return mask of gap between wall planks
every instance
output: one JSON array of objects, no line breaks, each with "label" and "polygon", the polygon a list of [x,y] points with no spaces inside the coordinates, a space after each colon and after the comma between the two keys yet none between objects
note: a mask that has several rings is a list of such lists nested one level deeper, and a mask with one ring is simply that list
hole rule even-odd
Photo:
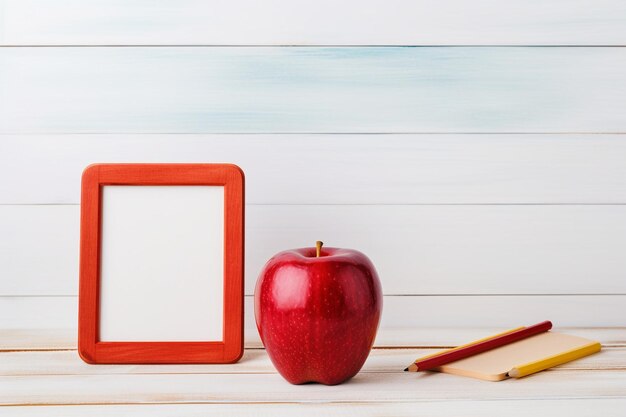
[{"label": "gap between wall planks", "polygon": [[0,133],[372,133],[417,133],[588,132],[615,133],[626,132],[622,109],[626,107],[626,85],[622,79],[626,69],[626,48],[614,47],[470,47],[458,48],[348,47],[330,48],[178,47],[10,48],[0,48],[0,80],[3,93],[0,97]]},{"label": "gap between wall planks", "polygon": [[201,134],[197,135],[160,135],[138,134],[94,135],[0,135],[0,177],[10,179],[0,182],[0,204],[66,204],[79,202],[81,171],[93,162],[232,162],[245,169],[247,185],[246,198],[250,204],[626,204],[626,135],[568,134],[492,134],[324,135],[270,135],[266,134],[236,135]]},{"label": "gap between wall planks", "polygon": [[[415,329],[434,328],[484,327],[505,329],[523,325],[529,325],[548,319],[552,320],[559,327],[623,327],[626,314],[626,295],[570,295],[532,296],[528,295],[494,296],[465,295],[459,296],[439,295],[441,296],[384,296],[383,311],[380,327],[386,331],[399,328],[411,328]],[[44,297],[0,297],[0,329],[14,330],[25,329],[75,329],[77,321],[77,297]],[[246,340],[257,337],[252,296],[245,296],[245,318]],[[424,330],[425,337],[430,335]]]},{"label": "gap between wall planks", "polygon": [[548,2],[516,0],[509,1],[487,0],[355,0],[338,2],[331,0],[294,0],[287,2],[276,0],[233,0],[216,5],[202,0],[181,0],[156,6],[149,0],[135,1],[131,4],[99,0],[77,2],[68,0],[1,0],[0,4],[2,31],[0,35],[0,45],[218,45],[487,45],[626,45],[626,30],[622,24],[626,16],[625,4],[618,0],[552,0]]},{"label": "gap between wall planks", "polygon": [[[258,274],[266,261],[277,252],[289,248],[309,246],[321,238],[329,246],[357,248],[367,254],[377,267],[385,295],[508,294],[626,294],[626,284],[621,273],[626,267],[622,248],[626,246],[626,205],[558,206],[531,205],[459,206],[368,206],[250,205],[246,211],[246,294],[252,294]],[[0,275],[11,278],[0,280],[0,295],[77,295],[79,207],[75,205],[5,206],[0,206]]]}]

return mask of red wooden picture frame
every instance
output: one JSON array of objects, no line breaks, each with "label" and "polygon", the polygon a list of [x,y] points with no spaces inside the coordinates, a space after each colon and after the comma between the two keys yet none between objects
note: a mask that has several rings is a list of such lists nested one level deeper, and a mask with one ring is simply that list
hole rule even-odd
[{"label": "red wooden picture frame", "polygon": [[[86,168],[82,177],[79,306],[78,353],[84,361],[95,364],[114,363],[230,363],[238,361],[243,353],[244,231],[244,173],[238,166],[227,164],[95,164]],[[107,185],[215,185],[224,187],[224,264],[223,339],[219,342],[154,341],[146,342],[103,342],[99,340],[99,327],[102,207],[102,188]]]}]

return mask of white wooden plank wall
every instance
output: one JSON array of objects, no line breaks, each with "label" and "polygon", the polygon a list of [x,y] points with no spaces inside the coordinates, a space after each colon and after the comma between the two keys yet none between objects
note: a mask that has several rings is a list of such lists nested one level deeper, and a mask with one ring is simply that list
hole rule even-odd
[{"label": "white wooden plank wall", "polygon": [[626,131],[623,110],[626,106],[626,88],[623,81],[626,70],[626,49],[618,47],[571,47],[555,48],[533,47],[431,47],[425,48],[367,47],[6,47],[1,52],[0,133],[411,133],[592,132],[609,133]]},{"label": "white wooden plank wall", "polygon": [[[387,341],[381,345],[397,347],[401,340],[394,344],[385,334],[396,329],[413,329],[409,334],[415,338],[415,332],[423,331],[425,335],[431,333],[430,328],[457,329],[461,327],[477,327],[501,330],[522,318],[529,323],[541,322],[547,316],[562,327],[594,327],[599,323],[607,327],[621,327],[623,336],[623,295],[516,295],[497,296],[465,295],[459,296],[441,295],[427,295],[425,296],[385,296],[383,302],[384,313],[381,322],[380,336]],[[23,329],[70,330],[74,334],[77,327],[77,313],[78,305],[76,296],[16,296],[10,297],[2,296],[0,300],[0,324],[2,328],[16,330]],[[254,320],[253,303],[253,296],[245,296],[245,323],[246,341],[258,341],[258,336]],[[380,340],[375,346],[381,347]],[[580,311],[589,313],[583,315]],[[435,343],[433,338],[430,343]]]},{"label": "white wooden plank wall", "polygon": [[[276,251],[323,240],[330,245],[357,247],[370,255],[379,269],[386,297],[381,334],[403,326],[511,326],[550,318],[559,326],[626,326],[626,118],[626,3],[616,0],[495,1],[429,0],[294,1],[264,0],[151,2],[147,1],[0,0],[0,328],[75,328],[76,314],[79,180],[82,168],[91,162],[236,162],[247,172],[246,294],[249,307],[255,278],[264,261]],[[248,307],[246,328],[254,335],[252,312]]]},{"label": "white wooden plank wall", "polygon": [[[249,205],[246,218],[246,294],[252,295],[258,272],[272,255],[285,248],[313,244],[321,235],[327,243],[343,247],[356,245],[372,258],[383,281],[384,293],[388,295],[539,294],[626,294],[626,283],[622,273],[626,268],[624,249],[626,245],[626,207],[621,205],[590,206],[586,205],[485,205]],[[9,279],[0,281],[0,295],[77,295],[79,205],[0,206],[0,235],[12,237],[10,243],[1,242],[0,260]]]},{"label": "white wooden plank wall", "polygon": [[623,23],[626,5],[619,0],[472,0],[362,0],[358,1],[308,0],[247,0],[225,1],[183,0],[171,2],[104,0],[64,0],[51,2],[47,0],[1,0],[0,43],[7,45],[359,45],[367,46],[376,45],[625,45],[626,39]]},{"label": "white wooden plank wall", "polygon": [[246,201],[252,205],[317,204],[370,205],[465,204],[626,204],[626,143],[622,134],[445,134],[394,134],[376,135],[362,134],[328,135],[256,134],[252,135],[218,134],[146,134],[52,135],[2,135],[1,150],[7,151],[0,167],[0,178],[12,178],[0,183],[0,204],[78,204],[80,195],[80,175],[85,166],[95,161],[126,162],[138,161],[175,162],[231,161],[241,166],[246,172]]}]

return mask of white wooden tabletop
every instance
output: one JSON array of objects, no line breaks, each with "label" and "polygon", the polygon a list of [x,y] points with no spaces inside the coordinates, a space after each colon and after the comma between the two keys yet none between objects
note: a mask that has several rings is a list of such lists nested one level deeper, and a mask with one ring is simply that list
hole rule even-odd
[{"label": "white wooden tabletop", "polygon": [[603,352],[523,379],[489,382],[436,373],[404,373],[403,368],[414,359],[437,349],[489,334],[498,329],[419,329],[383,330],[379,335],[376,345],[361,372],[347,383],[331,387],[315,384],[292,386],[277,374],[257,338],[247,339],[245,355],[239,363],[228,365],[87,365],[80,360],[76,352],[74,331],[0,330],[0,411],[0,415],[20,416],[25,415],[65,416],[84,415],[175,415],[180,416],[311,415],[421,415],[438,416],[495,414],[504,410],[509,415],[526,415],[531,414],[581,416],[586,415],[623,416],[626,411],[626,328],[575,328],[557,329],[603,342]]}]

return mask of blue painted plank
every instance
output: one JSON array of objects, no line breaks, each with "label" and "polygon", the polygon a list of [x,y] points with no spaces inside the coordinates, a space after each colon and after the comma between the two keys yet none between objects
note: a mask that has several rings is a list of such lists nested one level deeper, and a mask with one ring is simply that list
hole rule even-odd
[{"label": "blue painted plank", "polygon": [[256,48],[182,47],[70,48],[0,48],[0,133],[206,133],[313,132],[317,133],[498,132],[626,132],[626,77],[626,48],[612,47],[591,48],[485,47],[452,48],[448,47],[403,48],[399,47],[328,48],[282,47]]}]

